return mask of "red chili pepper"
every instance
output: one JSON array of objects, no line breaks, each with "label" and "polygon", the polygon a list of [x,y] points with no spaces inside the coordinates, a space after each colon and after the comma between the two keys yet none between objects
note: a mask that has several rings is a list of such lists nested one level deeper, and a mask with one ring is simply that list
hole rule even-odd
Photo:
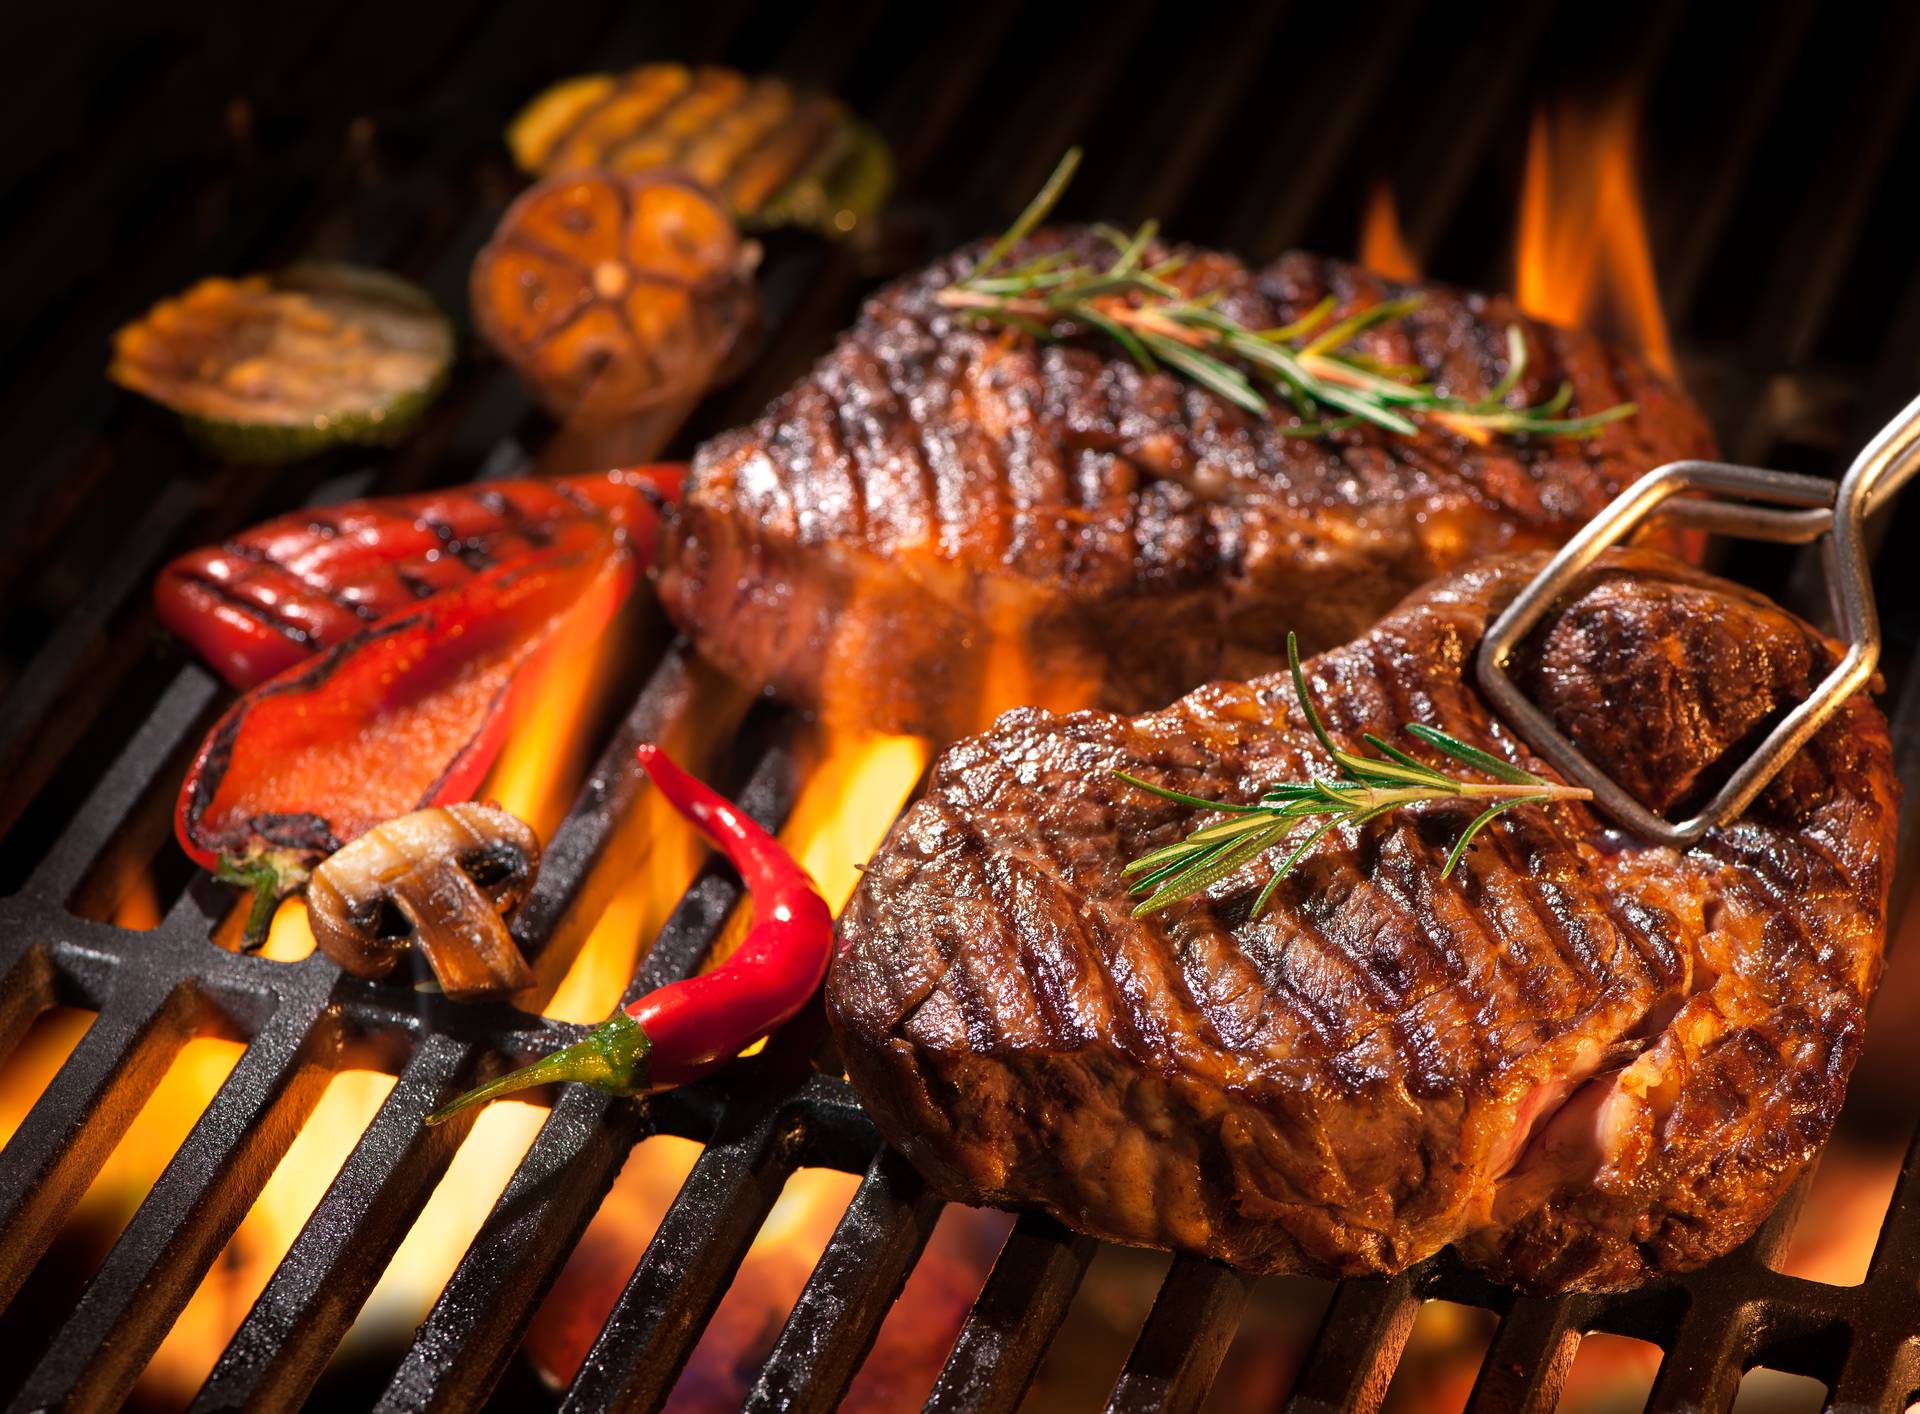
[{"label": "red chili pepper", "polygon": [[278,517],[228,542],[192,551],[168,564],[155,583],[155,605],[162,623],[186,640],[231,686],[246,690],[391,615],[553,544],[564,527],[588,522],[624,532],[645,564],[656,542],[660,510],[679,499],[685,466],[664,464],[549,480],[520,480],[465,486],[421,495],[366,500]]},{"label": "red chili pepper", "polygon": [[807,875],[775,840],[724,797],[682,770],[660,747],[649,743],[639,748],[638,759],[667,799],[728,857],[745,881],[754,903],[754,923],[740,947],[716,970],[659,988],[631,1003],[580,1041],[472,1090],[426,1117],[434,1125],[465,1109],[518,1090],[552,1082],[577,1081],[614,1094],[652,1093],[683,1085],[718,1068],[796,1014],[818,990],[829,968],[833,916]]},{"label": "red chili pepper", "polygon": [[176,835],[188,855],[226,881],[250,884],[257,892],[248,938],[262,937],[274,900],[300,887],[311,867],[373,826],[416,808],[470,798],[503,744],[516,694],[538,675],[524,671],[575,609],[604,624],[635,581],[635,564],[623,538],[602,524],[578,521],[558,527],[547,546],[490,569],[372,626],[245,694],[215,724],[186,778],[176,808]]}]

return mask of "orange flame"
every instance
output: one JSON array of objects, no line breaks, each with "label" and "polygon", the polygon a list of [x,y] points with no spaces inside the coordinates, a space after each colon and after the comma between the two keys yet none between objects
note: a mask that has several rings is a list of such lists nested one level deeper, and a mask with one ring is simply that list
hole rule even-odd
[{"label": "orange flame", "polygon": [[1409,281],[1419,279],[1419,264],[1406,243],[1399,221],[1392,186],[1381,179],[1371,189],[1362,226],[1359,251],[1359,264],[1392,280]]},{"label": "orange flame", "polygon": [[1592,327],[1626,340],[1664,374],[1674,372],[1673,356],[1658,291],[1635,168],[1638,110],[1632,95],[1624,95],[1596,108],[1561,107],[1537,113],[1530,132],[1518,230],[1516,288],[1519,304],[1530,313],[1563,325]]},{"label": "orange flame", "polygon": [[618,625],[608,625],[608,606],[603,598],[575,605],[527,671],[532,676],[525,689],[517,692],[505,745],[476,798],[492,801],[531,824],[542,840],[547,840],[565,815],[584,772],[591,743],[585,727],[615,657],[607,648],[619,639]]}]

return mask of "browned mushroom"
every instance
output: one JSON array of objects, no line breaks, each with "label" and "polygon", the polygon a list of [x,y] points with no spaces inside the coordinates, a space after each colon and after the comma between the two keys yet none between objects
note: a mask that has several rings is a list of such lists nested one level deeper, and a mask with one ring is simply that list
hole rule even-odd
[{"label": "browned mushroom", "polygon": [[465,1000],[511,993],[529,987],[534,979],[504,920],[528,896],[539,868],[540,844],[529,825],[494,806],[462,803],[416,811],[386,822],[336,852],[314,872],[308,887],[309,916],[318,947],[343,968],[363,977],[380,978],[391,971],[409,944],[421,948],[448,998]]}]

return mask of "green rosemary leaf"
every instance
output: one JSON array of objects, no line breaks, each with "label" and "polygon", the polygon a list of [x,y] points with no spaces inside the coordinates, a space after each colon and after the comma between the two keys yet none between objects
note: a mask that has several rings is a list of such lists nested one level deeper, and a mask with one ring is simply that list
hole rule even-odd
[{"label": "green rosemary leaf", "polygon": [[1446,779],[1442,774],[1392,745],[1373,733],[1364,733],[1363,738],[1367,743],[1390,758],[1408,767],[1424,771],[1440,780]]},{"label": "green rosemary leaf", "polygon": [[1048,292],[1048,302],[1056,307],[1107,297],[1140,294],[1165,299],[1178,295],[1173,287],[1138,272],[1084,274],[1072,282],[1055,287]]},{"label": "green rosemary leaf", "polygon": [[1317,355],[1301,361],[1301,367],[1319,384],[1329,385],[1377,399],[1383,403],[1421,410],[1441,403],[1430,386],[1423,383],[1411,383],[1387,377],[1358,366],[1343,356]]},{"label": "green rosemary leaf", "polygon": [[1197,853],[1210,853],[1189,851],[1149,873],[1143,875],[1131,884],[1128,891],[1130,896],[1137,898],[1155,893],[1164,881],[1188,866]]},{"label": "green rosemary leaf", "polygon": [[1193,853],[1197,849],[1207,849],[1223,843],[1229,843],[1250,831],[1271,828],[1271,818],[1264,814],[1241,816],[1231,821],[1192,833],[1177,843],[1152,852],[1133,861],[1123,869],[1123,876],[1158,869],[1177,857]]},{"label": "green rosemary leaf", "polygon": [[1337,306],[1337,298],[1330,293],[1304,315],[1289,324],[1259,332],[1255,337],[1274,343],[1290,342],[1307,334],[1326,320]]},{"label": "green rosemary leaf", "polygon": [[1080,312],[1080,319],[1099,329],[1120,344],[1137,366],[1147,373],[1157,372],[1158,363],[1147,348],[1131,330],[1089,307]]},{"label": "green rosemary leaf", "polygon": [[1203,891],[1214,883],[1230,874],[1284,836],[1286,826],[1284,822],[1275,823],[1200,861],[1166,881],[1157,892],[1135,907],[1134,916],[1141,916]]},{"label": "green rosemary leaf", "polygon": [[1171,801],[1201,808],[1231,811],[1258,812],[1263,808],[1257,805],[1245,805],[1213,801],[1161,786],[1116,769],[1111,773],[1117,778],[1138,788]]},{"label": "green rosemary leaf", "polygon": [[1488,394],[1475,405],[1478,410],[1493,412],[1503,408],[1506,398],[1520,382],[1528,363],[1527,342],[1519,325],[1509,325],[1507,330],[1508,366],[1506,373]]},{"label": "green rosemary leaf", "polygon": [[1028,235],[1049,215],[1080,164],[1083,150],[1076,146],[1068,149],[1042,187],[1016,220],[989,250],[986,257],[974,273],[975,278],[994,269],[1010,250]]},{"label": "green rosemary leaf", "polygon": [[1276,877],[1283,877],[1292,871],[1309,850],[1327,834],[1342,823],[1343,817],[1337,816],[1326,821],[1307,834],[1283,861],[1276,871]]},{"label": "green rosemary leaf", "polygon": [[1307,684],[1298,651],[1297,634],[1290,630],[1287,639],[1287,653],[1290,670],[1297,695],[1309,726],[1321,745],[1330,756],[1336,755],[1338,750],[1322,721]]},{"label": "green rosemary leaf", "polygon": [[1447,778],[1417,763],[1412,768],[1389,760],[1364,757],[1342,750],[1334,753],[1334,760],[1352,777],[1369,783],[1394,787],[1411,785],[1440,791],[1445,794],[1458,793],[1458,785]]},{"label": "green rosemary leaf", "polygon": [[1043,325],[1025,316],[1006,309],[983,309],[977,312],[981,316],[1017,329],[1040,343],[1051,339],[1051,331]]},{"label": "green rosemary leaf", "polygon": [[1054,289],[1071,283],[1077,277],[1071,270],[1056,270],[1027,274],[996,276],[970,282],[969,289],[977,294],[996,296],[1021,296]]},{"label": "green rosemary leaf", "polygon": [[1300,350],[1303,356],[1313,356],[1337,349],[1367,330],[1387,321],[1409,313],[1423,302],[1423,296],[1413,295],[1393,300],[1383,301],[1353,314],[1331,326],[1315,337]]},{"label": "green rosemary leaf", "polygon": [[1581,417],[1561,417],[1573,394],[1567,386],[1539,406],[1512,409],[1505,405],[1527,368],[1526,342],[1519,326],[1509,327],[1507,371],[1485,397],[1472,401],[1441,395],[1418,366],[1391,364],[1351,345],[1366,332],[1408,314],[1422,303],[1420,294],[1384,300],[1335,321],[1336,299],[1331,295],[1287,325],[1260,330],[1247,327],[1222,310],[1223,289],[1187,292],[1171,282],[1191,257],[1176,253],[1142,266],[1160,230],[1150,219],[1129,234],[1107,225],[1093,228],[1115,254],[1105,265],[1056,249],[1008,264],[1015,246],[1049,216],[1081,159],[1077,147],[1067,152],[1039,192],[968,277],[938,294],[941,303],[1046,342],[1090,331],[1115,340],[1140,367],[1153,371],[1164,365],[1221,398],[1260,418],[1272,419],[1270,400],[1276,395],[1290,405],[1298,421],[1275,429],[1285,437],[1322,436],[1367,424],[1400,437],[1418,436],[1421,416],[1471,435],[1584,437],[1636,410],[1629,404]]},{"label": "green rosemary leaf", "polygon": [[1490,425],[1496,430],[1506,432],[1533,433],[1551,436],[1580,438],[1591,435],[1604,426],[1632,415],[1637,409],[1635,404],[1619,405],[1588,416],[1573,418],[1544,417],[1522,413],[1512,413],[1493,421]]},{"label": "green rosemary leaf", "polygon": [[1544,802],[1551,798],[1544,795],[1534,795],[1511,798],[1499,801],[1490,806],[1474,819],[1457,841],[1450,852],[1441,872],[1441,879],[1448,878],[1464,856],[1473,839],[1485,826],[1502,813],[1519,805]]},{"label": "green rosemary leaf", "polygon": [[1316,380],[1312,393],[1318,400],[1343,409],[1375,425],[1405,436],[1415,435],[1419,429],[1410,419],[1372,402],[1361,392],[1344,388],[1324,380]]},{"label": "green rosemary leaf", "polygon": [[1284,877],[1277,869],[1257,896],[1248,917],[1248,922],[1257,922],[1265,913],[1275,890]]},{"label": "green rosemary leaf", "polygon": [[1130,240],[1122,246],[1110,273],[1124,273],[1133,269],[1138,263],[1146,248],[1158,234],[1158,222],[1150,218],[1141,225]]},{"label": "green rosemary leaf", "polygon": [[1270,416],[1268,405],[1242,372],[1217,359],[1207,356],[1168,336],[1149,332],[1142,335],[1145,343],[1162,362],[1183,372],[1193,381],[1260,418]]},{"label": "green rosemary leaf", "polygon": [[[1547,402],[1525,410],[1526,415],[1543,418],[1555,417],[1571,404],[1574,389],[1569,381],[1562,381],[1554,395]],[[1629,414],[1633,411],[1633,404],[1622,404]]]},{"label": "green rosemary leaf", "polygon": [[1408,734],[1460,761],[1508,783],[1542,785],[1548,784],[1544,779],[1433,727],[1419,723],[1408,723],[1405,728]]}]

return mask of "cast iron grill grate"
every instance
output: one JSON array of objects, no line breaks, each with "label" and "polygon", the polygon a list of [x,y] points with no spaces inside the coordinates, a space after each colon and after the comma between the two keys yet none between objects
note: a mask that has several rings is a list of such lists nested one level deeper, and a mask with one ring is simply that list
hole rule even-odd
[{"label": "cast iron grill grate", "polygon": [[[287,111],[336,115],[343,147],[276,137],[273,113],[231,113],[232,154],[100,167],[84,180],[36,167],[15,188],[50,212],[16,247],[73,277],[29,326],[38,356],[19,365],[4,403],[23,470],[4,494],[7,700],[0,712],[0,810],[14,891],[0,903],[0,1054],[50,1005],[83,1005],[98,1016],[0,1156],[0,1299],[11,1299],[179,1047],[198,1033],[238,1035],[247,1050],[17,1389],[15,1407],[96,1407],[124,1396],[341,1065],[382,1065],[398,1081],[201,1390],[196,1409],[294,1404],[310,1389],[457,1149],[463,1126],[423,1130],[419,1116],[476,1071],[573,1033],[505,1007],[457,1008],[342,976],[322,956],[283,964],[214,946],[222,898],[198,887],[180,892],[156,929],[137,933],[76,915],[74,895],[165,797],[222,692],[207,672],[156,645],[144,590],[165,555],[298,500],[527,469],[546,435],[504,373],[473,363],[415,442],[392,456],[266,483],[229,469],[206,472],[98,385],[100,330],[191,276],[334,247],[422,278],[456,306],[466,264],[511,190],[496,149],[499,119],[546,77],[656,54],[775,68],[841,87],[895,142],[906,192],[940,196],[904,211],[916,258],[1003,219],[1076,136],[1094,143],[1075,211],[1140,218],[1259,256],[1294,242],[1345,250],[1366,181],[1392,176],[1414,248],[1449,275],[1497,286],[1533,72],[1578,38],[1538,6],[1514,7],[1444,69],[1428,62],[1438,20],[1392,4],[1359,17],[1230,6],[1211,22],[1242,41],[1202,67],[1167,64],[1184,17],[1121,5],[1020,14],[992,4],[921,22],[871,6],[820,18],[713,3],[666,17],[612,8],[560,17],[479,9],[460,27],[373,7],[262,40],[257,91],[288,85]],[[463,1408],[484,1400],[634,1143],[654,1131],[698,1140],[703,1150],[565,1397],[565,1408],[650,1407],[663,1401],[790,1173],[814,1165],[860,1175],[856,1194],[755,1379],[754,1407],[827,1409],[842,1395],[925,1246],[942,1206],[874,1133],[844,1083],[816,1068],[817,1019],[710,1082],[642,1105],[566,1090],[394,1373],[383,1409]],[[1814,26],[1811,7],[1783,7],[1766,34],[1720,35],[1711,16],[1662,7],[1625,22],[1650,111],[1715,112],[1669,162],[1690,188],[1653,196],[1655,250],[1688,370],[1736,457],[1830,472],[1920,378],[1920,279],[1878,232],[1902,195],[1890,177],[1920,146],[1912,17],[1880,15],[1868,76],[1807,143],[1807,191],[1789,203],[1761,154],[1806,118],[1795,91],[1857,53]],[[1442,1256],[1392,1280],[1340,1283],[1291,1395],[1299,1409],[1378,1405],[1422,1301],[1442,1298],[1493,1310],[1500,1321],[1471,1399],[1475,1409],[1552,1408],[1583,1332],[1607,1330],[1662,1346],[1654,1408],[1727,1407],[1744,1368],[1758,1362],[1818,1378],[1842,1407],[1888,1408],[1920,1386],[1920,1144],[1909,1151],[1865,1282],[1831,1287],[1776,1272],[1806,1183],[1741,1251],[1703,1272],[1623,1295],[1516,1299]],[[515,929],[546,973],[563,967],[640,849],[630,748],[692,711],[698,675],[676,643],[661,655],[607,742]],[[1096,1245],[1040,1217],[1017,1221],[938,1376],[933,1408],[1017,1408],[1065,1317]],[[1109,1398],[1113,1409],[1194,1408],[1207,1395],[1254,1283],[1214,1263],[1174,1260]],[[853,255],[776,242],[763,280],[774,327],[750,382],[709,399],[695,432],[745,418],[825,344],[869,275]],[[710,865],[682,898],[633,985],[645,989],[697,967],[739,893],[732,876]],[[175,40],[99,60],[130,94],[94,137],[111,150],[140,144],[139,109],[220,60]],[[761,712],[727,783],[765,824],[784,819],[800,782],[792,721]],[[1911,785],[1920,695],[1903,675],[1916,625],[1883,564],[1896,742]],[[357,100],[313,77],[377,33],[393,118],[350,125]],[[126,280],[89,280],[98,252],[47,244],[104,208],[147,255]],[[145,202],[171,182],[220,215],[209,229],[175,229]],[[1694,63],[1703,33],[1733,54],[1724,73]],[[1747,238],[1755,210],[1774,212],[1776,240]],[[1408,123],[1408,111],[1454,114],[1447,124]]]}]

